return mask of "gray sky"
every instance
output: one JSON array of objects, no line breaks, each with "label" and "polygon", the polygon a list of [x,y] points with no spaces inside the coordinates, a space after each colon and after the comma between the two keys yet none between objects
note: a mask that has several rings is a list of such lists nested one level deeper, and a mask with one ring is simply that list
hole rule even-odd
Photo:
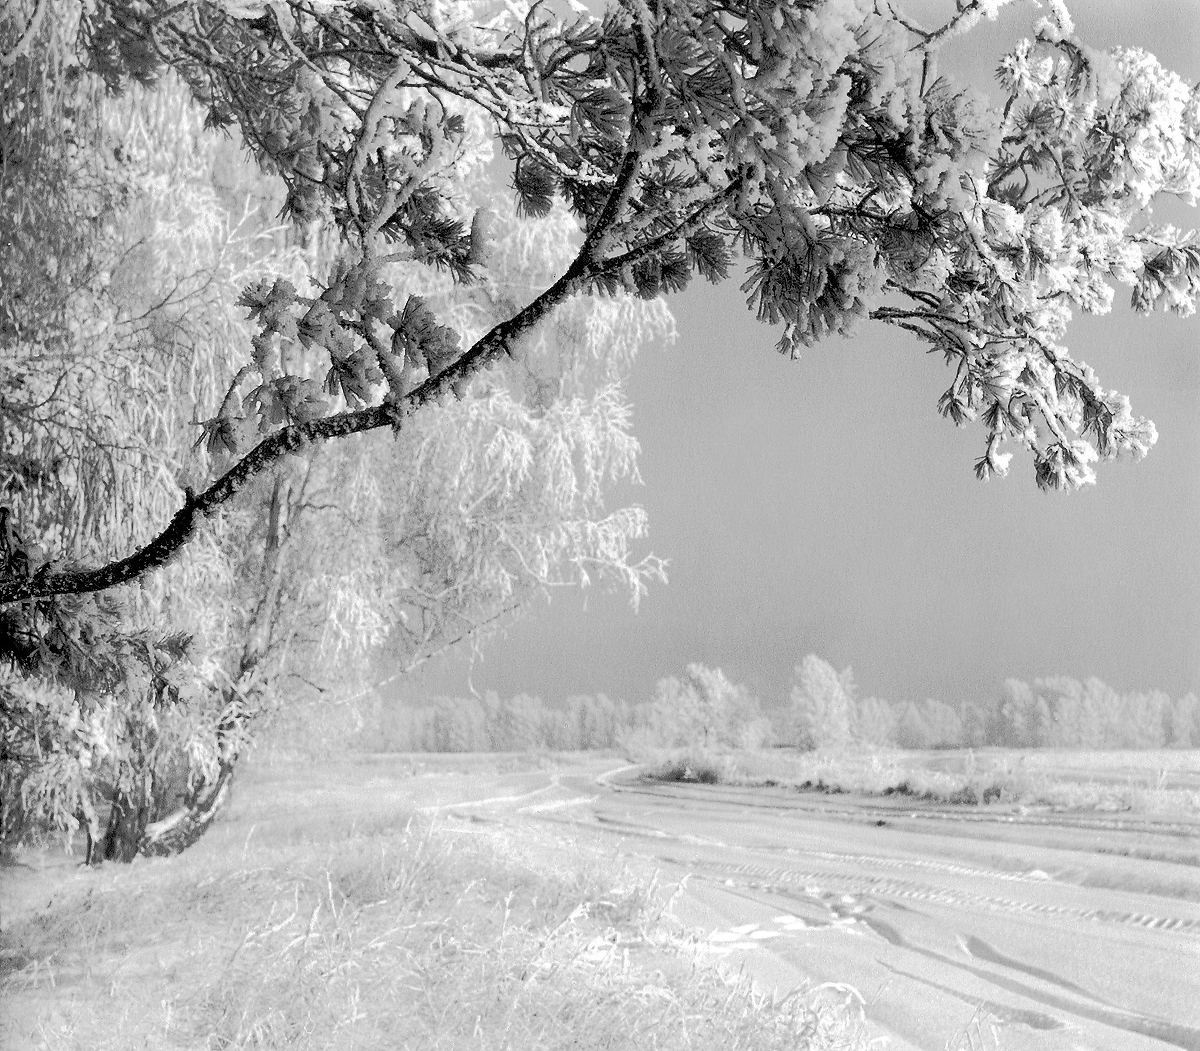
[{"label": "gray sky", "polygon": [[[701,282],[671,301],[680,336],[671,348],[647,347],[635,366],[631,386],[645,487],[634,494],[650,515],[652,551],[670,560],[668,585],[654,587],[635,616],[620,596],[564,591],[511,627],[470,671],[460,658],[440,662],[405,685],[404,695],[468,691],[530,692],[549,700],[598,690],[633,701],[649,696],[657,679],[698,660],[750,685],[769,703],[786,696],[792,666],[814,651],[840,668],[852,663],[862,692],[894,700],[996,695],[1005,676],[1098,675],[1119,689],[1200,690],[1200,318],[1133,317],[1119,288],[1119,307],[1106,318],[1077,317],[1067,345],[1158,425],[1159,441],[1145,461],[1099,464],[1097,485],[1079,493],[1044,494],[1035,489],[1031,459],[1017,451],[1008,478],[976,483],[971,466],[984,449],[980,427],[955,428],[936,413],[936,399],[951,379],[945,367],[907,334],[867,324],[853,340],[829,339],[792,363],[773,352],[779,332],[753,320],[734,281],[717,288]],[[1141,45],[1194,84],[1200,72],[1200,6],[1189,0],[1125,3],[1070,3],[1081,38],[1095,46]],[[1007,41],[1026,33],[1037,11],[1019,3],[941,64],[990,71]],[[951,10],[945,2],[903,5],[911,11]],[[1179,222],[1200,226],[1200,216],[1186,208]]]}]

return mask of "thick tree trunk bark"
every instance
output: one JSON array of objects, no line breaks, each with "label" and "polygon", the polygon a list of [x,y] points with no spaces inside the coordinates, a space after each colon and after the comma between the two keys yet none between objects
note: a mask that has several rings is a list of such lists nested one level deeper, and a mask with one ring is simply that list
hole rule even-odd
[{"label": "thick tree trunk bark", "polygon": [[137,853],[148,856],[169,856],[182,852],[196,843],[208,830],[229,801],[236,760],[221,764],[218,775],[213,781],[198,787],[183,806],[164,819],[145,825],[137,845]]}]

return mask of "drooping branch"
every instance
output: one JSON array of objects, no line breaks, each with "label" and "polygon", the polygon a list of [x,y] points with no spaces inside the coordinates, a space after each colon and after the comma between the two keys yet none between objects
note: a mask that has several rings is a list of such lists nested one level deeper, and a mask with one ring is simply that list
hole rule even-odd
[{"label": "drooping branch", "polygon": [[399,428],[405,416],[419,408],[452,395],[454,385],[500,359],[559,304],[583,287],[599,267],[586,261],[581,253],[552,285],[509,319],[496,325],[449,366],[397,401],[290,425],[271,434],[200,494],[188,493],[184,503],[163,531],[142,547],[123,558],[96,569],[71,569],[53,573],[48,566],[30,576],[0,579],[0,605],[56,595],[96,592],[127,583],[169,563],[193,537],[202,520],[214,513],[244,489],[250,481],[284,457],[313,444],[389,426]]}]

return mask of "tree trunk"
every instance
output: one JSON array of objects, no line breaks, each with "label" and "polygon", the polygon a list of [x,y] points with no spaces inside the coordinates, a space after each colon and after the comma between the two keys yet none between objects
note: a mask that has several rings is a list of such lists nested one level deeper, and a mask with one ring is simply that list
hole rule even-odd
[{"label": "tree trunk", "polygon": [[195,844],[211,826],[229,801],[236,760],[221,763],[217,777],[213,781],[200,786],[189,797],[185,804],[166,818],[144,825],[136,845],[136,853],[148,856],[169,856],[180,853]]},{"label": "tree trunk", "polygon": [[80,798],[79,814],[82,818],[81,824],[84,828],[86,840],[85,865],[89,867],[99,865],[101,861],[101,845],[99,820],[89,791],[86,787]]},{"label": "tree trunk", "polygon": [[[226,694],[226,711],[236,713],[239,707],[237,695],[245,688],[253,692],[259,688],[251,684],[255,670],[271,646],[272,632],[279,615],[284,566],[291,540],[288,525],[298,495],[290,467],[284,464],[276,473],[269,507],[260,599],[251,615],[235,681]],[[217,777],[189,792],[184,804],[164,819],[142,824],[135,853],[151,856],[170,856],[188,849],[204,835],[228,803],[237,757],[236,747],[230,744],[246,727],[240,720],[247,718],[244,714],[229,714],[217,729],[222,755]],[[305,472],[312,467],[310,460],[304,463]]]},{"label": "tree trunk", "polygon": [[102,858],[107,861],[130,862],[138,855],[140,843],[150,817],[150,793],[144,784],[127,794],[119,786],[115,789],[107,827],[102,846]]}]

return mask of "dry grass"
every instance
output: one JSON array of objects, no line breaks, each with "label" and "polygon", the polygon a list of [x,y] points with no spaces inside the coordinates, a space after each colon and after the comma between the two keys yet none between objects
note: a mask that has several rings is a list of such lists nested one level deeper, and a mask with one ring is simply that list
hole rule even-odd
[{"label": "dry grass", "polygon": [[734,759],[727,755],[719,755],[694,749],[663,758],[653,766],[649,775],[653,780],[710,784],[723,783],[743,783],[744,774]]},{"label": "dry grass", "polygon": [[654,757],[649,774],[653,779],[789,788],[833,794],[846,793],[880,797],[901,796],[932,803],[975,806],[988,805],[1047,807],[1068,811],[1197,814],[1200,810],[1200,790],[1177,780],[1182,772],[1195,769],[1195,753],[1157,753],[1138,764],[1129,752],[1104,759],[1102,753],[1045,753],[992,750],[984,752],[863,752],[802,753],[780,750],[723,754],[694,750]]},{"label": "dry grass", "polygon": [[186,856],[89,871],[70,865],[46,870],[6,896],[0,1033],[5,1047],[63,1049],[286,1047],[290,1048],[537,1049],[567,1048],[756,1049],[860,1047],[861,1016],[817,990],[775,1004],[701,960],[687,935],[664,924],[665,894],[648,878],[538,830],[423,818],[405,807],[406,774],[369,767],[343,784],[309,764],[263,769],[241,786],[231,815]]}]

